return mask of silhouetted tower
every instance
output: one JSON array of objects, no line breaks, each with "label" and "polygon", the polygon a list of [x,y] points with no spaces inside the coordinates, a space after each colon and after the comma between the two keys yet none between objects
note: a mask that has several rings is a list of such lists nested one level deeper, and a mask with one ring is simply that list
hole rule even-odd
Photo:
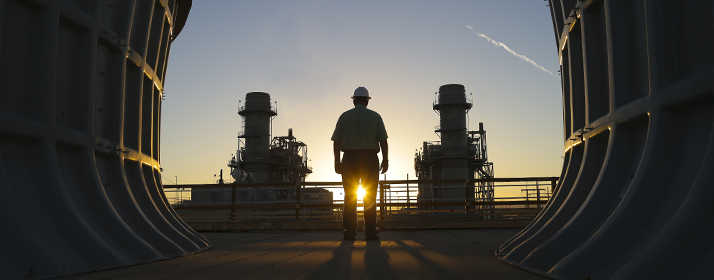
[{"label": "silhouetted tower", "polygon": [[[440,118],[440,127],[436,132],[440,134],[441,142],[441,170],[440,179],[443,181],[458,180],[463,181],[473,179],[473,174],[469,167],[470,156],[468,150],[466,117],[467,111],[472,108],[472,104],[466,101],[465,89],[463,85],[459,84],[448,84],[440,87],[438,95],[438,102],[433,105],[433,109],[439,112]],[[473,188],[464,189],[464,183],[444,183],[434,189],[437,193],[434,196],[447,200],[467,200],[472,201],[474,198]]]},{"label": "silhouetted tower", "polygon": [[245,153],[244,157],[245,165],[245,170],[251,173],[255,180],[259,182],[265,182],[269,177],[269,165],[268,150],[270,142],[270,130],[271,118],[278,114],[271,108],[270,95],[264,92],[251,92],[246,94],[245,105],[238,113],[244,118],[244,133],[239,138],[245,138]]},{"label": "silhouetted tower", "polygon": [[465,90],[464,86],[459,84],[448,84],[440,87],[438,97],[438,103],[433,105],[434,110],[438,111],[440,115],[440,128],[436,132],[440,133],[442,146],[444,155],[455,155],[462,156],[466,154],[467,144],[467,136],[466,115],[467,111],[471,109],[472,104],[466,101]]},{"label": "silhouetted tower", "polygon": [[[468,131],[467,120],[468,111],[472,108],[472,104],[466,99],[464,86],[459,84],[448,84],[440,87],[438,95],[432,108],[440,114],[440,127],[434,131],[440,135],[441,142],[424,142],[421,151],[415,154],[415,169],[419,182],[418,202],[421,208],[459,208],[458,203],[464,203],[465,211],[470,211],[476,208],[483,210],[492,208],[493,200],[493,184],[489,179],[493,178],[493,163],[487,160],[486,132],[483,127],[483,123],[479,123],[479,131]],[[471,181],[476,178],[481,179],[475,186]],[[488,211],[479,211],[485,217],[489,216]]]}]

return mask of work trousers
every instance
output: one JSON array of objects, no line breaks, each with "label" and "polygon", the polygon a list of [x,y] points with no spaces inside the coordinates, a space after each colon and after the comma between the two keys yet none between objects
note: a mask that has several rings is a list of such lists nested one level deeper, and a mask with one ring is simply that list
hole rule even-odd
[{"label": "work trousers", "polygon": [[345,195],[344,199],[343,218],[343,226],[346,233],[355,233],[357,220],[357,191],[361,180],[361,184],[366,193],[363,199],[364,205],[365,234],[372,235],[376,234],[376,200],[379,171],[379,161],[376,150],[348,150],[344,152],[342,160],[342,179]]}]

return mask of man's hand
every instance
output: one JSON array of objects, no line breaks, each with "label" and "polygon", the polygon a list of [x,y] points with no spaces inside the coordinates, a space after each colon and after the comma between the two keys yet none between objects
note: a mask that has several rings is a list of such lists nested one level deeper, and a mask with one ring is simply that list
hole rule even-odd
[{"label": "man's hand", "polygon": [[334,165],[335,172],[338,174],[341,174],[342,172],[342,162],[341,164],[340,160],[335,160]]},{"label": "man's hand", "polygon": [[382,152],[382,162],[380,168],[382,172],[381,173],[383,174],[387,172],[388,168],[388,144],[386,140],[386,139],[379,142],[380,147]]}]

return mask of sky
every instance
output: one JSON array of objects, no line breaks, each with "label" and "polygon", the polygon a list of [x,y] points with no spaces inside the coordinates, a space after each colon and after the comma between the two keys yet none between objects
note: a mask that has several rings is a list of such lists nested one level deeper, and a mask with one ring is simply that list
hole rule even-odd
[{"label": "sky", "polygon": [[186,25],[172,45],[165,84],[165,98],[162,109],[161,162],[165,183],[196,184],[216,182],[214,175],[222,169],[228,179],[227,162],[235,151],[242,122],[237,113],[238,102],[249,91],[267,91],[277,103],[278,115],[273,121],[273,136],[287,135],[288,128],[293,128],[296,137],[307,144],[313,174],[308,176],[307,181],[338,181],[341,177],[333,171],[331,134],[339,115],[353,106],[350,97],[357,86],[367,86],[372,97],[369,107],[382,115],[389,136],[390,164],[387,179],[414,178],[413,162],[415,153],[423,141],[439,140],[433,129],[440,121],[432,109],[434,94],[442,84],[457,83],[465,85],[467,94],[472,94],[474,105],[469,114],[469,126],[474,130],[483,121],[487,134],[489,160],[494,161],[495,177],[559,176],[562,163],[562,102],[557,52],[547,2],[527,0],[490,1],[316,1],[194,1]]}]

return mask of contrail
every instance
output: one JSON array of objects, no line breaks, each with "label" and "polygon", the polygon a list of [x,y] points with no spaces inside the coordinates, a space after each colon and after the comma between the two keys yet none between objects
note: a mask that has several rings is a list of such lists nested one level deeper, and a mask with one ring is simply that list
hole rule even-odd
[{"label": "contrail", "polygon": [[475,31],[473,27],[469,25],[465,25],[465,28],[470,30],[476,35],[486,40],[493,45],[502,48],[509,53],[514,56],[532,65],[540,70],[545,72],[554,77],[557,77],[554,73],[542,66],[537,63],[528,57],[524,55],[520,54],[509,47],[509,46],[502,42],[495,40],[491,38],[485,34],[481,33]]}]

